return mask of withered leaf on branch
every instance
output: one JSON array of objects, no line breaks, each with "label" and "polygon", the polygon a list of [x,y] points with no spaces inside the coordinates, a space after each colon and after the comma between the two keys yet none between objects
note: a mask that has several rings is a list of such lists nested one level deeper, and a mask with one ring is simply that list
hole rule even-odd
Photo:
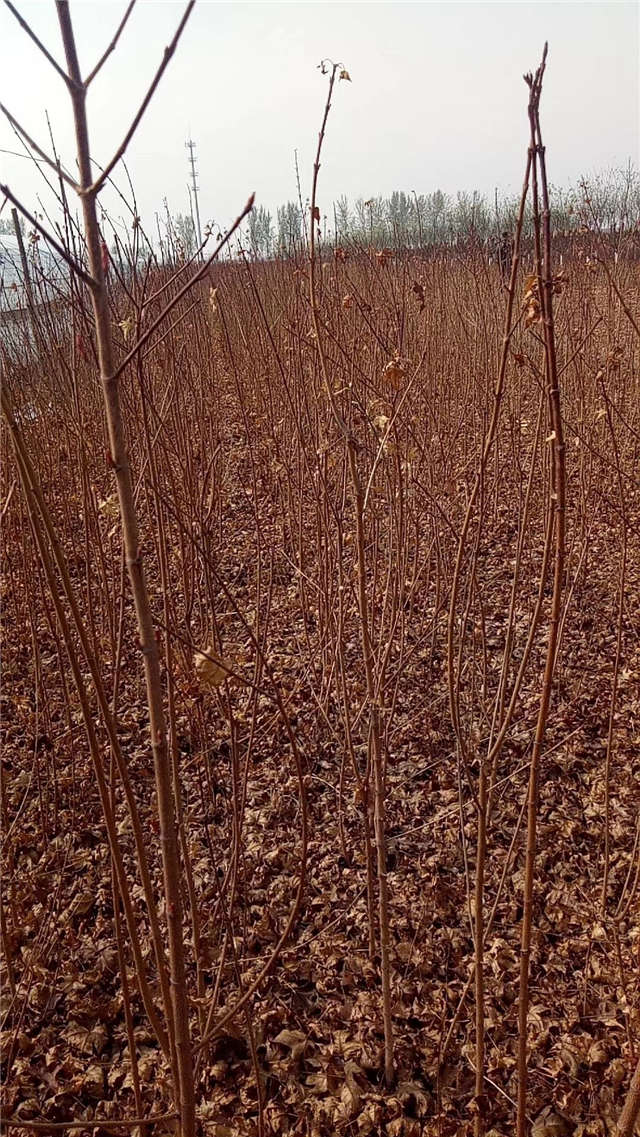
[{"label": "withered leaf on branch", "polygon": [[419,281],[415,281],[412,285],[412,291],[415,295],[420,305],[419,311],[420,313],[424,310],[426,302],[424,286]]},{"label": "withered leaf on branch", "polygon": [[383,380],[392,386],[396,389],[400,388],[405,377],[405,372],[399,360],[395,359],[388,362],[383,369]]},{"label": "withered leaf on branch", "polygon": [[215,656],[213,649],[208,647],[204,652],[196,652],[194,658],[194,666],[201,684],[207,687],[219,687],[229,675],[229,667]]}]

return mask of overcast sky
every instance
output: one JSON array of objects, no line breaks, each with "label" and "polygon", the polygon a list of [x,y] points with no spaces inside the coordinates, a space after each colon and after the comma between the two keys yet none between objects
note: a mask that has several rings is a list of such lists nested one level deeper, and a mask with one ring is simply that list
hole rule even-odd
[{"label": "overcast sky", "polygon": [[[640,57],[638,5],[624,2],[496,3],[222,3],[198,0],[177,52],[126,156],[144,223],[149,226],[166,197],[173,212],[188,211],[186,137],[196,140],[203,219],[228,224],[253,190],[268,209],[297,196],[293,153],[298,150],[303,196],[307,197],[327,81],[316,67],[323,55],[343,63],[353,79],[337,85],[327,132],[319,195],[323,214],[340,194],[368,197],[401,188],[407,191],[520,190],[527,137],[525,71],[536,67],[545,38],[550,44],[541,115],[551,181],[564,186],[586,173],[639,159]],[[119,45],[93,86],[88,100],[93,155],[101,164],[107,161],[143,96],[184,7],[179,3],[139,0]],[[64,162],[73,171],[73,130],[64,86],[4,6],[0,12],[0,99],[40,144],[49,147],[45,111],[49,113],[56,144]],[[92,68],[125,11],[125,0],[77,0],[72,6],[83,73]],[[0,152],[0,177],[33,208],[45,184],[27,160]],[[13,0],[57,59],[63,56],[53,0]],[[0,149],[21,150],[7,122],[0,122]],[[105,193],[104,202],[112,210],[114,198]]]}]

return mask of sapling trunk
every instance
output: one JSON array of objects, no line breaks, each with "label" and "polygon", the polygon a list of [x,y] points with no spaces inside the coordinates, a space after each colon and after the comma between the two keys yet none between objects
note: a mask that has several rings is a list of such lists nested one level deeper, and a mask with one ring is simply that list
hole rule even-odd
[{"label": "sapling trunk", "polygon": [[126,562],[133,596],[144,666],[152,752],[153,752],[168,935],[174,1039],[178,1065],[179,1085],[175,1087],[183,1137],[193,1137],[195,1130],[195,1097],[184,954],[179,858],[158,647],[144,571],[130,467],[126,448],[118,380],[113,378],[114,364],[106,278],[102,260],[100,231],[97,218],[96,193],[92,191],[92,175],[86,102],[86,88],[82,80],[68,3],[57,0],[57,8],[70,82],[69,88],[73,109],[81,192],[81,201],[89,267],[92,278],[91,299],[95,323],[100,373],[110,448],[110,460],[116,478]]},{"label": "sapling trunk", "polygon": [[[565,507],[566,485],[564,438],[554,332],[550,213],[544,149],[540,130],[539,105],[547,51],[546,44],[542,60],[535,76],[525,76],[530,89],[529,114],[531,137],[530,145],[534,226],[535,259],[540,313],[544,336],[545,370],[551,427],[552,460],[549,506],[553,518],[554,540],[554,574],[545,668],[530,766],[527,808],[527,829],[521,938],[518,1014],[518,1080],[516,1137],[525,1137],[527,1097],[527,1029],[529,998],[529,977],[535,870],[539,773],[542,748],[545,736],[556,662],[563,593],[565,538]],[[538,173],[540,177],[542,216],[539,209]]]},{"label": "sapling trunk", "polygon": [[[388,1088],[393,1084],[394,1076],[393,1062],[394,1050],[391,1004],[389,916],[385,819],[386,795],[384,764],[380,730],[377,684],[374,673],[374,654],[371,640],[364,525],[364,499],[358,466],[355,440],[339,411],[328,374],[319,321],[316,287],[316,225],[320,214],[316,205],[320,158],[336,75],[347,76],[338,64],[330,64],[331,73],[314,166],[311,202],[309,287],[312,322],[319,355],[324,386],[329,402],[332,416],[343,438],[346,448],[355,517],[358,582],[358,617],[367,693],[370,712],[370,743],[373,772],[374,806],[373,814],[378,893],[378,916],[381,962],[382,1007],[384,1030],[384,1076]],[[365,823],[369,825],[368,810],[365,810]]]}]

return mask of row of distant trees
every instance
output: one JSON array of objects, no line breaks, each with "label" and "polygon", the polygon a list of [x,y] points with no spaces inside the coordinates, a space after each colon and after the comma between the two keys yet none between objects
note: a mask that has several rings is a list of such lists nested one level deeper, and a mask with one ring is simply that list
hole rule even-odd
[{"label": "row of distant trees", "polygon": [[[353,203],[342,195],[320,219],[321,239],[333,245],[402,249],[455,246],[474,240],[487,245],[503,231],[514,231],[519,198],[495,195],[493,200],[479,192],[450,194],[437,190],[428,194],[394,192],[388,197],[359,198]],[[597,230],[606,236],[615,250],[627,235],[640,233],[640,172],[630,165],[625,168],[582,179],[577,186],[567,189],[554,188],[552,195],[552,228],[557,235],[569,236]],[[306,241],[310,222],[308,206],[290,200],[278,208],[275,216],[262,206],[257,206],[249,216],[244,232],[244,246],[258,259],[295,255]]]}]

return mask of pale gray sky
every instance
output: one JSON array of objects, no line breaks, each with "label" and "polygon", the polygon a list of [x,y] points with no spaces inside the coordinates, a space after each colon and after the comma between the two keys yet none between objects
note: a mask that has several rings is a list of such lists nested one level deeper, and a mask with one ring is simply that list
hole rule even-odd
[{"label": "pale gray sky", "polygon": [[[545,38],[551,45],[541,110],[551,181],[565,185],[585,173],[639,159],[640,74],[638,5],[624,2],[496,3],[221,3],[199,0],[174,58],[126,156],[146,225],[167,196],[172,211],[188,211],[186,137],[197,141],[202,218],[228,224],[254,189],[259,202],[271,209],[296,194],[293,151],[298,150],[304,197],[309,193],[312,163],[327,85],[316,66],[324,55],[343,62],[354,81],[337,84],[320,175],[320,200],[323,213],[340,194],[368,197],[393,191],[519,190],[527,138],[525,71],[536,67]],[[93,155],[103,164],[124,133],[180,17],[181,3],[139,0],[119,46],[90,91],[89,107]],[[73,169],[73,130],[64,87],[3,5],[0,15],[0,98],[40,144],[48,144],[45,109],[49,111],[57,146],[65,163]],[[77,0],[72,5],[83,72],[88,73],[111,36],[125,8],[124,0]],[[13,0],[56,57],[63,58],[53,0]],[[43,183],[27,161],[0,152],[0,176],[33,207]],[[0,149],[20,150],[5,120],[0,123]],[[110,210],[115,199],[105,193]]]}]

